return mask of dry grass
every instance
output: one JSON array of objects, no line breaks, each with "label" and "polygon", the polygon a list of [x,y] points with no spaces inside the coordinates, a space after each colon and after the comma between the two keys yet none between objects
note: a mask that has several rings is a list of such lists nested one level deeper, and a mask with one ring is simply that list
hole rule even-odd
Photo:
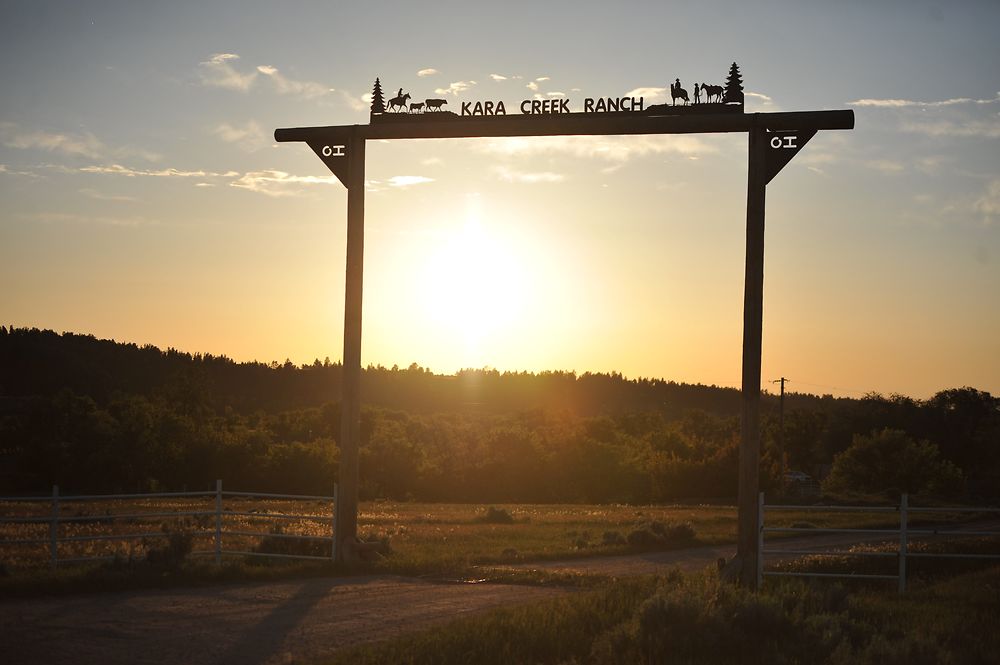
[{"label": "dry grass", "polygon": [[[605,539],[604,533],[617,532],[624,536],[637,524],[656,521],[666,524],[690,524],[696,537],[685,545],[720,544],[736,540],[736,507],[720,505],[674,505],[668,506],[507,504],[496,506],[513,516],[512,524],[491,523],[482,519],[486,507],[478,504],[438,504],[380,501],[363,503],[358,517],[361,537],[388,539],[393,554],[379,566],[386,571],[415,574],[466,570],[473,565],[625,553],[630,549],[618,539]],[[59,538],[97,535],[192,533],[194,552],[214,552],[214,497],[169,499],[64,501],[59,508],[62,518],[86,517],[99,519],[59,523]],[[267,532],[280,523],[283,533],[322,536],[331,534],[331,505],[326,502],[225,498],[223,530]],[[7,572],[46,567],[49,560],[49,524],[0,523],[0,556]],[[144,560],[151,548],[163,547],[164,537],[149,537],[124,540],[60,542],[59,558],[114,556],[124,561]],[[812,525],[820,527],[896,526],[894,514],[779,512],[767,517],[768,526]],[[49,518],[52,504],[45,500],[37,502],[0,502],[0,516]],[[261,546],[261,538],[225,535],[223,549],[251,551]],[[126,518],[116,516],[141,513],[179,513],[197,511],[209,513],[197,516]],[[3,542],[34,537],[47,542],[34,545],[16,545]],[[263,519],[267,515],[310,514],[310,519]],[[262,517],[228,515],[232,512],[252,512]]]},{"label": "dry grass", "polygon": [[[193,534],[193,552],[214,553],[215,502],[213,497],[202,498],[102,500],[60,502],[58,559],[85,557],[116,557],[124,561],[144,560],[151,549],[163,547],[169,533]],[[283,532],[314,536],[329,536],[331,532],[331,504],[323,502],[227,498],[224,502],[222,531],[244,531],[266,533],[280,523]],[[50,523],[0,522],[0,555],[7,571],[44,567],[49,564]],[[3,517],[51,519],[51,502],[34,502],[0,502],[0,513]],[[260,545],[262,538],[224,535],[223,548],[234,550],[252,550]],[[111,535],[131,535],[136,537],[119,540],[63,540],[67,539]],[[284,514],[315,515],[312,519],[269,519],[265,516]],[[9,540],[44,540],[39,544],[10,544]],[[234,512],[257,513],[260,517],[227,514]],[[182,515],[190,512],[205,513],[200,515]],[[178,513],[173,517],[164,513]]]}]

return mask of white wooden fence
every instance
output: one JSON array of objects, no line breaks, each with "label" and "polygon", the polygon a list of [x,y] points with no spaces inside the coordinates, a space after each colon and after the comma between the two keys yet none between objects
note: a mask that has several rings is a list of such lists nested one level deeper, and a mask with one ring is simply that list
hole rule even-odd
[{"label": "white wooden fence", "polygon": [[[336,484],[332,496],[296,495],[255,492],[222,491],[222,480],[217,480],[215,492],[173,492],[105,495],[60,495],[58,486],[53,486],[51,497],[0,497],[0,504],[51,504],[51,512],[46,516],[26,516],[0,515],[0,524],[48,524],[48,538],[8,538],[0,535],[0,551],[6,560],[15,546],[48,545],[50,567],[63,564],[117,559],[122,555],[59,557],[59,544],[98,541],[128,541],[170,538],[171,531],[152,531],[147,528],[133,533],[101,533],[69,536],[61,534],[60,525],[87,523],[122,523],[142,525],[151,520],[165,521],[193,517],[206,521],[214,517],[212,529],[188,529],[172,531],[196,538],[211,538],[213,549],[192,551],[191,556],[213,556],[216,564],[220,564],[224,555],[314,560],[332,560],[336,550],[334,517],[337,491]],[[99,515],[67,514],[66,507],[79,502],[142,501],[153,499],[202,499],[207,501],[214,498],[214,508],[208,510],[140,511],[113,513],[110,509]],[[329,556],[264,552],[245,549],[230,549],[226,547],[226,536],[244,543],[249,539],[288,539],[302,541],[316,541],[329,544]],[[302,514],[253,510],[234,510],[225,508],[225,498],[249,500],[310,501],[330,503],[330,514]],[[290,520],[329,524],[329,535],[292,534],[276,530],[262,532],[253,530],[226,528],[226,521],[241,517],[243,522],[280,524]]]},{"label": "white wooden fence", "polygon": [[[916,507],[908,505],[908,494],[902,493],[899,506],[841,506],[819,505],[765,505],[764,493],[759,493],[758,520],[759,525],[757,567],[757,587],[761,586],[764,576],[835,577],[859,579],[874,579],[897,580],[899,593],[906,590],[907,559],[919,557],[965,559],[1000,559],[1000,554],[980,554],[912,552],[907,548],[910,536],[1000,536],[1000,531],[988,531],[962,528],[930,529],[912,528],[908,523],[910,513],[974,513],[995,514],[1000,513],[1000,508],[988,507]],[[816,572],[789,572],[764,570],[764,555],[790,555],[804,555],[897,558],[898,573],[894,575]],[[765,533],[847,533],[878,537],[883,536],[899,543],[896,552],[872,551],[849,551],[806,549],[766,549],[764,539]],[[899,513],[899,524],[898,528],[865,528],[765,527],[765,511],[777,511]]]}]

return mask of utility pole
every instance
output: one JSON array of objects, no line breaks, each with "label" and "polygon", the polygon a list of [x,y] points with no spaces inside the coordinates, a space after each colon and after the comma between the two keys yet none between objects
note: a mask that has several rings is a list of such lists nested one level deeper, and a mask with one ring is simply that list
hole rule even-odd
[{"label": "utility pole", "polygon": [[785,385],[787,380],[784,376],[779,379],[771,382],[774,383],[780,383],[779,416],[779,453],[780,467],[779,486],[783,495],[785,486],[785,441],[784,418],[784,407]]}]

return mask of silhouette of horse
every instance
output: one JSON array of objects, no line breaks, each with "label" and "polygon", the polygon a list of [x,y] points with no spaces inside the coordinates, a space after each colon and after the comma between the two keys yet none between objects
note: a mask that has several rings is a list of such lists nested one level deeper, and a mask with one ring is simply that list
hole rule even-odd
[{"label": "silhouette of horse", "polygon": [[387,111],[391,111],[395,107],[400,111],[406,111],[406,104],[407,100],[411,97],[409,93],[404,94],[391,99],[388,104]]},{"label": "silhouette of horse", "polygon": [[412,113],[415,111],[418,112],[422,112],[425,104],[424,101],[420,103],[411,103],[409,106],[409,112]]},{"label": "silhouette of horse", "polygon": [[672,97],[673,105],[676,105],[676,99],[680,98],[684,100],[685,103],[689,103],[689,99],[687,91],[678,85],[672,84],[671,87],[671,93]]},{"label": "silhouette of horse", "polygon": [[715,97],[717,102],[721,102],[724,89],[722,86],[703,84],[701,84],[701,89],[705,91],[706,95],[706,101],[711,102],[713,97]]}]

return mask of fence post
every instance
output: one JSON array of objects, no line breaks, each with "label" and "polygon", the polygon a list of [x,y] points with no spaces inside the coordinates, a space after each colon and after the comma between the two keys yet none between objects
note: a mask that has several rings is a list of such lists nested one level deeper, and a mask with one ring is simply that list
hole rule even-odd
[{"label": "fence post", "polygon": [[764,566],[763,561],[764,537],[764,513],[765,497],[764,492],[760,492],[758,498],[758,514],[757,521],[758,527],[757,550],[757,583],[756,588],[760,591],[763,581],[763,570]]},{"label": "fence post", "polygon": [[338,484],[334,482],[333,490],[333,494],[331,520],[331,533],[332,537],[331,544],[331,559],[336,560],[337,547],[336,536],[337,532],[336,527],[336,508],[338,496]]},{"label": "fence post", "polygon": [[221,540],[222,536],[222,480],[217,478],[216,482],[215,517],[215,561],[216,565],[221,565],[221,556],[222,544]]},{"label": "fence post", "polygon": [[59,492],[58,485],[52,485],[52,512],[50,524],[50,566],[53,568],[57,567],[58,557],[58,532],[59,510]]},{"label": "fence post", "polygon": [[898,590],[900,594],[905,593],[906,583],[906,567],[907,549],[908,493],[902,493],[900,500],[900,530],[899,553]]}]

